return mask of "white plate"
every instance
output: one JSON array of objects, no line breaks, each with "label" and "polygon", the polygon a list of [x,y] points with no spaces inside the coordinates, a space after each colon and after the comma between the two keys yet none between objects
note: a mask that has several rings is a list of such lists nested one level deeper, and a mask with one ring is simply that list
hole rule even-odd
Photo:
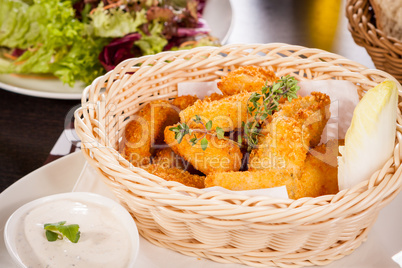
[{"label": "white plate", "polygon": [[[56,99],[81,99],[82,92],[85,86],[81,83],[78,83],[72,88],[64,84],[57,79],[42,79],[22,78],[7,74],[2,74],[0,77],[0,88],[17,93],[37,97]],[[222,44],[224,44],[228,38],[231,28],[233,18],[231,5],[229,0],[207,0],[203,16],[207,22],[211,30],[211,35],[220,39]],[[223,17],[222,14],[226,14]]]},{"label": "white plate", "polygon": [[[19,207],[25,203],[43,196],[71,191],[75,185],[75,191],[89,191],[111,197],[111,192],[101,181],[94,170],[86,164],[81,152],[76,152],[53,162],[27,175],[12,185],[0,194],[0,234],[4,232],[4,226],[9,216]],[[402,249],[402,230],[401,226],[402,218],[401,208],[402,204],[402,194],[400,194],[387,206],[381,211],[377,221],[369,233],[367,241],[351,254],[324,267],[327,268],[352,268],[385,268],[400,267],[390,259]],[[185,268],[189,267],[196,268],[240,268],[245,266],[234,264],[222,264],[198,258],[185,256],[173,251],[155,246],[141,237],[139,254],[135,267],[154,268]],[[4,244],[4,238],[0,236],[0,267],[16,267],[8,254]]]}]

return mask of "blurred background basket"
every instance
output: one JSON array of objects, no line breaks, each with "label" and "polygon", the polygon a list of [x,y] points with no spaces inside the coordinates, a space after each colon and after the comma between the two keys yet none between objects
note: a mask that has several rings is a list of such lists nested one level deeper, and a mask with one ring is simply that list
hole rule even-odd
[{"label": "blurred background basket", "polygon": [[376,22],[375,10],[369,0],[347,0],[346,7],[346,16],[348,19],[349,23],[348,27],[352,35],[355,42],[366,49],[376,67],[377,68],[386,72],[392,75],[400,82],[402,82],[402,42],[384,33],[382,30],[378,29]]},{"label": "blurred background basket", "polygon": [[[388,74],[378,70],[370,70],[361,65],[334,54],[320,50],[283,44],[229,45],[217,48],[203,47],[187,51],[169,52],[127,60],[105,75],[96,79],[84,92],[81,107],[75,113],[75,125],[82,142],[82,151],[90,165],[94,167],[124,206],[129,210],[136,222],[141,235],[153,243],[192,256],[201,257],[224,263],[239,263],[259,267],[273,266],[292,267],[327,264],[350,253],[364,241],[380,210],[398,194],[402,185],[400,150],[401,131],[397,129],[395,153],[382,168],[365,181],[351,189],[341,191],[337,194],[296,200],[275,199],[262,196],[251,197],[219,192],[207,192],[172,181],[166,181],[143,170],[132,166],[118,152],[119,145],[125,126],[132,116],[143,104],[156,99],[170,99],[177,96],[177,83],[185,81],[210,81],[218,79],[229,71],[244,65],[265,66],[276,72],[278,76],[289,74],[300,80],[321,80],[332,79],[347,80],[356,84],[360,96],[386,78],[394,79]],[[398,122],[402,120],[398,112]]]}]

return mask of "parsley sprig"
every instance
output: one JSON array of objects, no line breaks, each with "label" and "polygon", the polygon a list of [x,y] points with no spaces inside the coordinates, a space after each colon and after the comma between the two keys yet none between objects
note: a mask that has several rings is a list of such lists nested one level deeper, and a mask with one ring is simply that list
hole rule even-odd
[{"label": "parsley sprig", "polygon": [[75,224],[65,225],[66,221],[60,221],[62,222],[44,224],[44,228],[46,231],[46,237],[48,241],[52,242],[58,240],[62,240],[64,235],[65,236],[73,243],[77,243],[80,237],[79,225]]},{"label": "parsley sprig", "polygon": [[[248,105],[247,110],[248,114],[251,119],[246,122],[242,122],[242,125],[244,133],[243,135],[247,142],[249,151],[255,147],[258,142],[259,130],[262,123],[271,115],[278,110],[280,98],[286,98],[289,102],[293,99],[297,98],[297,91],[301,88],[297,85],[298,81],[293,77],[286,75],[272,85],[265,84],[261,91],[261,93],[257,92],[252,93],[248,100]],[[210,119],[205,125],[199,115],[195,115],[193,121],[202,125],[202,128],[198,129],[191,128],[185,123],[179,123],[176,127],[168,128],[175,133],[175,138],[180,144],[185,135],[193,135],[193,137],[189,140],[192,146],[200,142],[202,150],[206,150],[208,146],[207,134],[216,136],[220,139],[231,140],[226,137],[223,129],[217,126],[215,132],[211,130],[213,122]],[[242,137],[238,135],[238,141],[232,141],[241,146],[242,144]],[[200,137],[197,137],[196,132],[204,134]]]}]

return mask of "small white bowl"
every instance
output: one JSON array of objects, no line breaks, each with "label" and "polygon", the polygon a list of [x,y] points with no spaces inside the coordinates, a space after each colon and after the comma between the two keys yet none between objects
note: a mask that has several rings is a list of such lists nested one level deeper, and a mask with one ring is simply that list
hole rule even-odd
[{"label": "small white bowl", "polygon": [[[17,248],[17,238],[19,230],[18,225],[20,224],[21,220],[26,214],[39,206],[49,204],[56,201],[68,200],[85,204],[90,204],[105,208],[104,212],[109,214],[107,216],[103,215],[103,211],[100,215],[108,217],[112,216],[125,227],[128,235],[127,239],[131,240],[131,250],[128,259],[128,267],[134,267],[135,262],[139,251],[139,234],[135,223],[133,219],[126,209],[113,200],[100,195],[86,192],[72,192],[70,193],[65,193],[48,196],[34,200],[22,206],[13,213],[9,218],[5,226],[4,233],[4,237],[6,248],[16,264],[23,268],[27,267],[22,261]],[[65,224],[72,224],[76,222],[68,222]],[[48,243],[54,243],[52,242],[45,241]],[[63,219],[58,220],[59,221],[63,221]],[[81,243],[79,240],[77,244]],[[81,238],[83,237],[83,232]]]}]

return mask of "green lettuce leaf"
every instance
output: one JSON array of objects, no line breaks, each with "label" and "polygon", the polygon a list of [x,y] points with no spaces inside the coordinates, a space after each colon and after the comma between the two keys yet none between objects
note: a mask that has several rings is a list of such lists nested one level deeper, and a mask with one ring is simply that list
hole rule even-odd
[{"label": "green lettuce leaf", "polygon": [[62,80],[72,85],[77,78],[86,84],[89,84],[97,77],[104,74],[105,70],[98,59],[98,55],[102,50],[103,46],[107,44],[108,40],[104,39],[97,39],[88,37],[86,38],[77,40],[64,57],[51,65],[51,72]]},{"label": "green lettuce leaf", "polygon": [[24,17],[26,13],[29,6],[23,2],[6,0],[0,0],[0,7],[1,5],[0,14],[0,46],[7,46],[7,40],[13,37],[14,32],[19,30],[15,28],[22,25],[26,20]]},{"label": "green lettuce leaf", "polygon": [[134,44],[140,48],[141,52],[145,55],[150,55],[155,54],[161,52],[168,42],[162,35],[163,27],[163,23],[157,20],[154,20],[149,26],[149,31],[150,35],[147,35],[141,32],[142,38],[134,43]]},{"label": "green lettuce leaf", "polygon": [[161,52],[166,44],[168,43],[166,39],[162,37],[158,36],[144,36],[139,40],[134,43],[134,44],[140,48],[141,52],[145,55],[152,55]]},{"label": "green lettuce leaf", "polygon": [[76,80],[80,80],[89,83],[105,71],[98,60],[98,56],[104,45],[111,40],[104,38],[99,38],[91,36],[91,29],[75,18],[75,13],[70,1],[48,0],[34,0],[33,4],[29,5],[18,0],[0,0],[1,9],[0,14],[0,46],[11,48],[27,49],[19,58],[14,61],[2,59],[0,66],[0,71],[4,73],[21,73],[52,74],[59,78],[63,82],[73,86]]},{"label": "green lettuce leaf", "polygon": [[92,14],[88,16],[92,19],[91,24],[93,26],[95,35],[101,37],[120,37],[124,36],[129,33],[137,32],[139,26],[147,22],[146,11],[142,10],[135,13],[135,16],[132,16],[131,13],[126,12],[118,8],[114,8],[106,10],[103,10],[103,2],[98,7]]}]

